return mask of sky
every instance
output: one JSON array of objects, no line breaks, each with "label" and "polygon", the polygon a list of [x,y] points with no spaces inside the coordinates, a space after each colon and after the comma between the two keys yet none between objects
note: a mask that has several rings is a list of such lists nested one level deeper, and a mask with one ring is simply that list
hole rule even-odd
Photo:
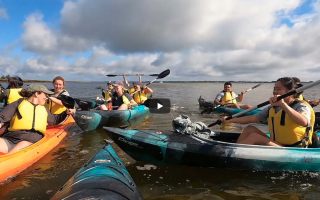
[{"label": "sky", "polygon": [[[155,74],[170,68],[171,74],[164,80],[181,81],[272,81],[285,76],[297,76],[303,81],[314,81],[320,78],[320,0],[199,0],[134,0],[0,0],[0,75],[17,75],[25,79],[50,80],[59,75],[70,81],[97,81],[118,80],[122,77],[108,78],[105,74]],[[152,77],[144,77],[143,80],[152,80]],[[129,76],[129,80],[136,78]]]}]

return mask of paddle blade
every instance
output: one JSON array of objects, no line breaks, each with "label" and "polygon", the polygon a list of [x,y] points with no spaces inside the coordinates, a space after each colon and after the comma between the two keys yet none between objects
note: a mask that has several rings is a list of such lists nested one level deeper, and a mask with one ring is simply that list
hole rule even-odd
[{"label": "paddle blade", "polygon": [[75,100],[78,105],[81,109],[82,110],[89,110],[95,108],[97,106],[96,102],[92,101],[85,101],[80,99],[76,99],[75,97]]},{"label": "paddle blade", "polygon": [[67,108],[69,109],[73,109],[75,106],[75,101],[72,97],[64,95],[60,95],[60,96],[56,98],[60,100],[61,100],[62,104]]},{"label": "paddle blade", "polygon": [[151,74],[148,76],[153,76],[156,77],[160,75],[158,74]]},{"label": "paddle blade", "polygon": [[161,79],[169,75],[170,74],[170,70],[168,69],[164,71],[158,75],[157,79]]},{"label": "paddle blade", "polygon": [[111,77],[114,77],[118,75],[111,74],[109,74],[105,76]]},{"label": "paddle blade", "polygon": [[261,83],[257,85],[253,87],[251,88],[254,89],[262,85],[262,83]]}]

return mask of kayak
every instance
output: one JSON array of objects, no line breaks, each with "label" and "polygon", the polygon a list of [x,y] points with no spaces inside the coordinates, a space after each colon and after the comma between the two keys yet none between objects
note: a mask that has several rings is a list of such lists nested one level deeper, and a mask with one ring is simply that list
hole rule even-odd
[{"label": "kayak", "polygon": [[149,108],[145,106],[141,105],[140,106],[134,107],[132,108],[134,109],[124,110],[113,110],[109,111],[107,110],[99,110],[81,111],[77,111],[74,116],[75,120],[77,124],[83,131],[87,131],[94,130],[98,128],[102,128],[104,126],[109,126],[117,124],[122,122],[127,121],[140,116],[144,114],[149,112]]},{"label": "kayak", "polygon": [[51,200],[58,200],[62,199],[67,200],[89,199],[110,200],[108,199],[125,200],[138,200],[143,199],[137,188],[137,187],[132,178],[121,161],[120,159],[114,151],[110,143],[107,143],[103,149],[101,150],[82,168],[53,196]]},{"label": "kayak", "polygon": [[69,116],[64,121],[58,125],[48,126],[43,138],[39,141],[19,151],[9,154],[4,154],[0,155],[0,183],[4,181],[8,178],[16,175],[25,169],[30,166],[44,156],[55,147],[59,144],[62,139],[67,135],[67,133],[75,123],[73,117]]},{"label": "kayak", "polygon": [[170,131],[164,131],[160,132],[156,130],[130,130],[108,127],[104,127],[105,131],[120,148],[135,160],[158,164],[162,164],[167,163],[172,164],[193,166],[241,169],[268,171],[320,171],[320,149],[318,143],[320,133],[313,138],[313,146],[308,148],[288,147],[277,147],[254,145],[235,144],[240,133],[218,132],[211,132],[210,139],[203,139],[195,135],[184,135]]},{"label": "kayak", "polygon": [[[230,115],[236,114],[245,110],[247,109],[243,109],[233,108],[220,106],[216,108],[215,111],[219,113],[226,113]],[[212,108],[216,106],[212,101],[207,101],[200,96],[198,100],[200,108],[204,109],[208,108]],[[243,116],[247,116],[256,114],[261,111],[260,109],[256,109],[247,113],[243,114]]]}]

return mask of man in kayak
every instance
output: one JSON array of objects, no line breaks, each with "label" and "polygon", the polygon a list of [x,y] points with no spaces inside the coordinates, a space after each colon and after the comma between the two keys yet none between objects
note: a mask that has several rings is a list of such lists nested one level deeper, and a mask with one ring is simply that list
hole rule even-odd
[{"label": "man in kayak", "polygon": [[60,114],[55,115],[51,113],[48,109],[43,106],[48,98],[48,95],[53,94],[53,92],[49,91],[45,86],[37,84],[33,84],[26,89],[22,89],[19,93],[23,98],[20,99],[8,105],[0,114],[0,129],[6,123],[10,122],[9,128],[7,130],[0,138],[0,152],[5,153],[11,153],[15,152],[41,140],[46,130],[47,124],[51,125],[55,125],[61,122],[65,119],[67,115],[75,113],[75,109],[69,109],[65,111]]},{"label": "man in kayak", "polygon": [[243,100],[244,94],[246,92],[242,91],[240,96],[238,96],[233,92],[232,91],[232,83],[230,82],[226,82],[224,85],[224,90],[217,94],[217,95],[214,102],[217,105],[225,106],[233,108],[243,109],[247,109],[251,108],[251,106],[247,104],[245,105],[238,105],[237,103],[237,99],[239,103],[240,102]]},{"label": "man in kayak", "polygon": [[270,137],[254,126],[247,126],[243,131],[237,140],[237,143],[244,144],[278,146],[308,146],[311,142],[313,132],[313,128],[315,120],[315,113],[309,104],[305,101],[296,99],[295,95],[292,95],[278,101],[277,102],[277,97],[294,90],[299,87],[291,77],[285,77],[277,80],[274,87],[274,96],[269,99],[271,105],[267,107],[260,112],[254,115],[237,118],[233,118],[226,121],[226,117],[221,118],[223,123],[239,123],[243,124],[252,123],[256,123],[260,121],[266,121],[268,122]]},{"label": "man in kayak", "polygon": [[112,81],[108,81],[107,85],[108,87],[109,88],[105,90],[101,88],[102,92],[102,95],[106,101],[110,101],[111,99],[111,97],[115,91],[114,86],[113,88],[113,83]]},{"label": "man in kayak", "polygon": [[117,109],[115,110],[126,110],[132,107],[132,105],[137,105],[137,104],[129,94],[125,92],[124,86],[122,81],[117,81],[117,83],[113,85],[115,89],[115,93],[113,94],[111,98],[113,100],[110,102],[108,102],[108,108],[106,105],[102,105],[100,106],[101,110],[111,110],[112,108],[112,107]]},{"label": "man in kayak", "polygon": [[153,90],[145,85],[142,88],[139,82],[135,82],[135,83],[134,87],[135,91],[132,95],[135,102],[139,104],[144,104],[147,99],[148,99],[147,94],[152,94],[153,92]]}]

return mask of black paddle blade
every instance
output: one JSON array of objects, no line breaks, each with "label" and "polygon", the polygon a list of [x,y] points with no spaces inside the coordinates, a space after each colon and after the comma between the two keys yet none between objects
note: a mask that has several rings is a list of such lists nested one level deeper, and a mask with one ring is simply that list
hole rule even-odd
[{"label": "black paddle blade", "polygon": [[161,79],[169,75],[170,74],[170,70],[168,69],[159,74],[157,79]]},{"label": "black paddle blade", "polygon": [[262,83],[261,83],[257,85],[253,87],[251,88],[254,89],[262,85]]},{"label": "black paddle blade", "polygon": [[105,76],[111,77],[114,77],[118,75],[109,74]]},{"label": "black paddle blade", "polygon": [[61,100],[62,104],[67,108],[69,109],[73,109],[75,106],[75,101],[72,97],[64,95],[60,95],[60,96],[56,98],[60,100]]},{"label": "black paddle blade", "polygon": [[74,99],[78,105],[81,109],[82,110],[89,110],[95,108],[97,106],[96,102],[92,101],[86,101],[79,99],[76,98]]},{"label": "black paddle blade", "polygon": [[218,124],[219,126],[222,122],[220,119],[218,120],[217,121],[213,123],[208,125],[208,127],[210,127],[214,126]]}]

